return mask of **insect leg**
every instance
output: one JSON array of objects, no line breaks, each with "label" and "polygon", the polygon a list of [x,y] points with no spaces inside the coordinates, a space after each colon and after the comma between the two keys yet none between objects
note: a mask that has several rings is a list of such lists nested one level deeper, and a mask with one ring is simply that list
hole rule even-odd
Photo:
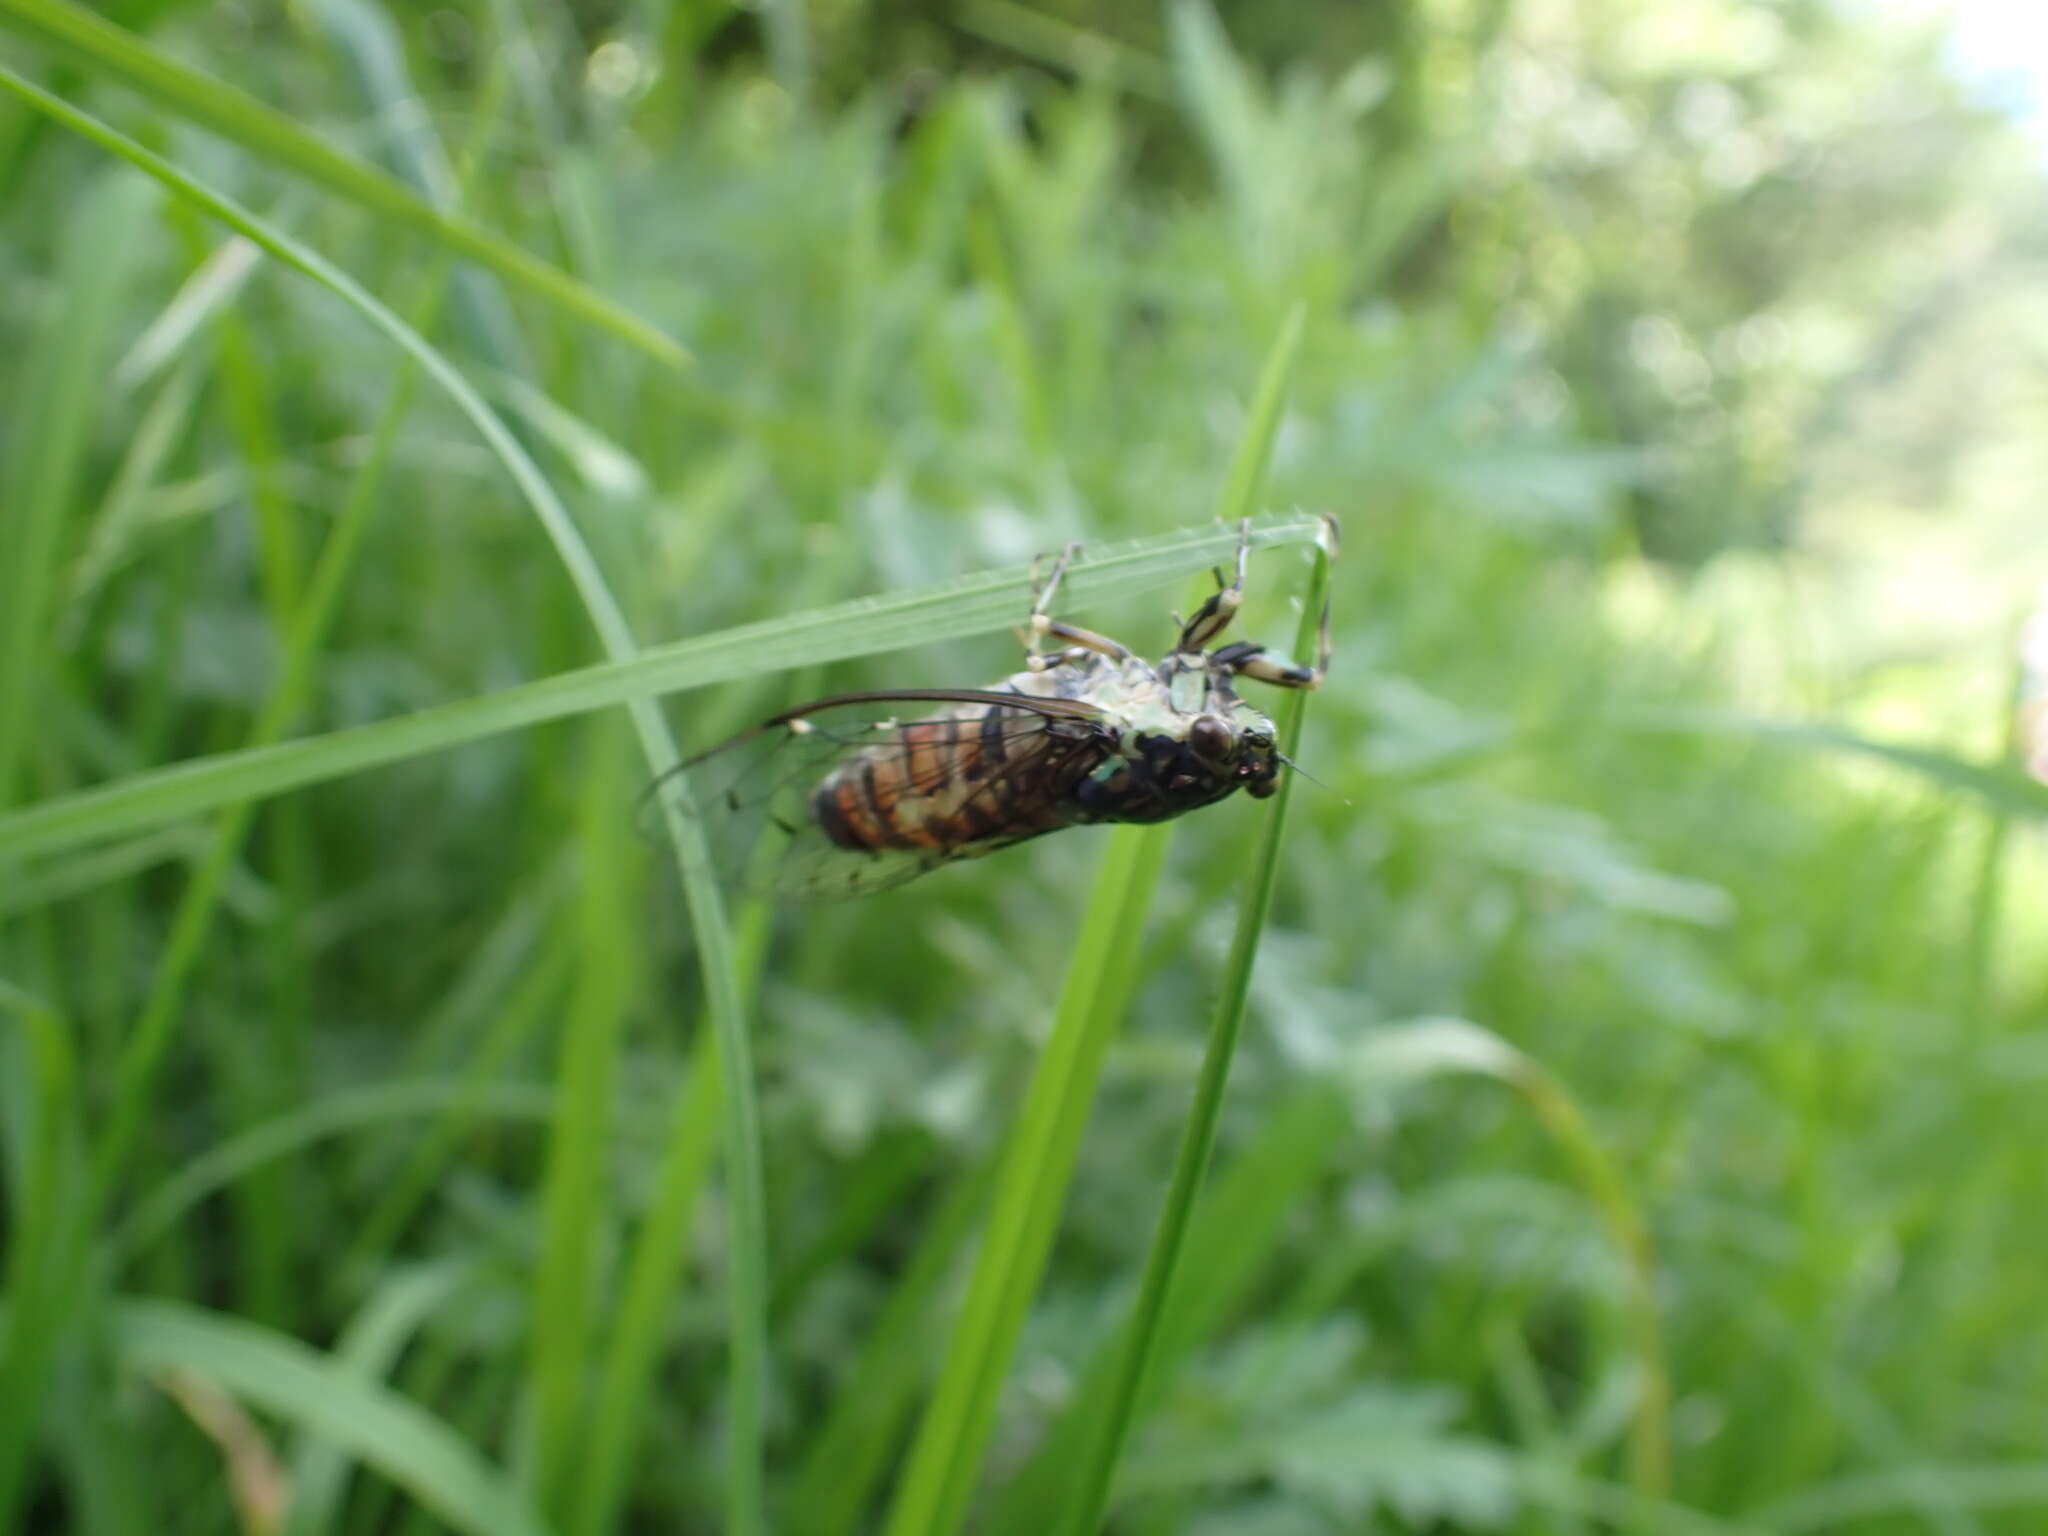
[{"label": "insect leg", "polygon": [[1026,652],[1026,665],[1033,670],[1040,670],[1037,649],[1039,638],[1047,632],[1050,606],[1068,566],[1081,548],[1078,542],[1070,542],[1063,548],[1053,564],[1050,574],[1040,581],[1038,568],[1044,557],[1034,561],[1032,569],[1033,602],[1027,626],[1017,631],[1018,637]]},{"label": "insect leg", "polygon": [[1176,648],[1179,653],[1193,655],[1201,652],[1228,627],[1242,602],[1250,544],[1250,519],[1240,522],[1240,536],[1236,554],[1234,578],[1226,584],[1218,571],[1219,589],[1184,626]]},{"label": "insect leg", "polygon": [[1329,604],[1326,599],[1319,622],[1317,660],[1312,668],[1293,663],[1255,644],[1246,643],[1220,648],[1212,658],[1227,667],[1233,675],[1247,677],[1276,686],[1300,689],[1314,689],[1320,686],[1327,674],[1331,653]]},{"label": "insect leg", "polygon": [[[1032,671],[1042,671],[1054,666],[1074,662],[1091,651],[1118,660],[1130,659],[1132,653],[1120,643],[1090,631],[1051,619],[1049,611],[1061,579],[1080,546],[1071,542],[1062,551],[1043,583],[1034,582],[1034,601],[1027,632],[1020,636],[1026,648],[1026,668]],[[1050,654],[1040,653],[1038,644],[1048,636],[1057,641],[1066,642],[1067,648]]]},{"label": "insect leg", "polygon": [[1066,649],[1050,654],[1031,653],[1027,655],[1027,670],[1041,671],[1056,665],[1076,662],[1093,653],[1119,661],[1129,660],[1133,653],[1119,642],[1093,632],[1050,619],[1039,613],[1033,620],[1034,639],[1046,635],[1069,643]]}]

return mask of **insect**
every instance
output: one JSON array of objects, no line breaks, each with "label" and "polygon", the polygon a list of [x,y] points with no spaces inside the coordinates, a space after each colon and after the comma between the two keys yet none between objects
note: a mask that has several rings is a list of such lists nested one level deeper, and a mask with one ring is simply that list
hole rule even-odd
[{"label": "insect", "polygon": [[1324,605],[1315,666],[1300,666],[1248,641],[1208,649],[1230,624],[1242,600],[1250,544],[1248,523],[1241,526],[1234,575],[1181,626],[1171,653],[1149,662],[1114,640],[1053,619],[1049,610],[1077,547],[1069,546],[1034,590],[1023,670],[988,688],[899,690],[841,694],[802,705],[683,765],[723,863],[737,868],[763,830],[786,843],[771,869],[753,883],[780,895],[819,900],[887,889],[939,868],[1079,824],[1166,821],[1244,790],[1257,799],[1274,794],[1284,767],[1273,722],[1235,692],[1242,677],[1296,690],[1319,687],[1329,660],[1328,607]]}]

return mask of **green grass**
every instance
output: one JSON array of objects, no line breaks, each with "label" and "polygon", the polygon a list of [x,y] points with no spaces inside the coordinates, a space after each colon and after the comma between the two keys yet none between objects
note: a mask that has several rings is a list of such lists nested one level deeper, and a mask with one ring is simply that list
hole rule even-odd
[{"label": "green grass", "polygon": [[[1175,8],[1158,54],[1002,4],[970,8],[974,34],[1063,71],[946,82],[909,122],[819,88],[833,35],[807,7],[774,7],[757,77],[663,4],[622,12],[624,63],[662,67],[614,91],[561,11],[458,6],[470,44],[399,8],[324,0],[218,41],[198,9],[131,6],[132,34],[55,0],[0,0],[0,278],[0,1460],[0,1528],[247,1530],[249,1488],[276,1477],[286,1531],[1315,1532],[1347,1530],[2027,1532],[2048,1508],[2042,1273],[2040,788],[1985,752],[2002,718],[1944,737],[1871,726],[1896,679],[1810,667],[1761,580],[1649,581],[1625,520],[1644,460],[1546,399],[1542,347],[1516,352],[1488,288],[1515,253],[1441,211],[1472,186],[1478,133],[1361,150],[1368,77],[1266,81],[1203,9]],[[1033,555],[1084,539],[1062,609],[1150,650],[1254,516],[1246,636],[1307,651],[1327,592],[1337,656],[1323,692],[1273,702],[1308,778],[1161,829],[1071,832],[847,905],[727,911],[687,803],[635,817],[649,779],[782,705],[847,687],[979,685],[1013,668]],[[1918,686],[1944,700],[1984,665],[1977,653],[1932,657]]]}]

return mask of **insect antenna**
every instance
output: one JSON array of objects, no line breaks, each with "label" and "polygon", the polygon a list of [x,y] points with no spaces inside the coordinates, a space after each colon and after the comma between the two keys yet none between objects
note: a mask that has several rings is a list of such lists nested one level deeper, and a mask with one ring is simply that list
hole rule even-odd
[{"label": "insect antenna", "polygon": [[[1297,762],[1276,750],[1274,754],[1275,758],[1293,772],[1325,792],[1336,793],[1331,787],[1310,773]],[[1348,806],[1351,802],[1339,795],[1340,804]]]}]

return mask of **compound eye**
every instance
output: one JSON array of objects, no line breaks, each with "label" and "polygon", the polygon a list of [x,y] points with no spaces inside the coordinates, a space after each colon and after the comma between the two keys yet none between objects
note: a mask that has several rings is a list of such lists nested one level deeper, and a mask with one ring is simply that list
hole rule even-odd
[{"label": "compound eye", "polygon": [[1192,751],[1204,761],[1217,764],[1227,762],[1232,755],[1235,739],[1230,727],[1219,718],[1211,715],[1197,717],[1189,728],[1188,743]]},{"label": "compound eye", "polygon": [[1272,735],[1267,731],[1257,728],[1249,728],[1242,732],[1242,739],[1245,746],[1255,751],[1263,751],[1272,747],[1274,743]]}]

